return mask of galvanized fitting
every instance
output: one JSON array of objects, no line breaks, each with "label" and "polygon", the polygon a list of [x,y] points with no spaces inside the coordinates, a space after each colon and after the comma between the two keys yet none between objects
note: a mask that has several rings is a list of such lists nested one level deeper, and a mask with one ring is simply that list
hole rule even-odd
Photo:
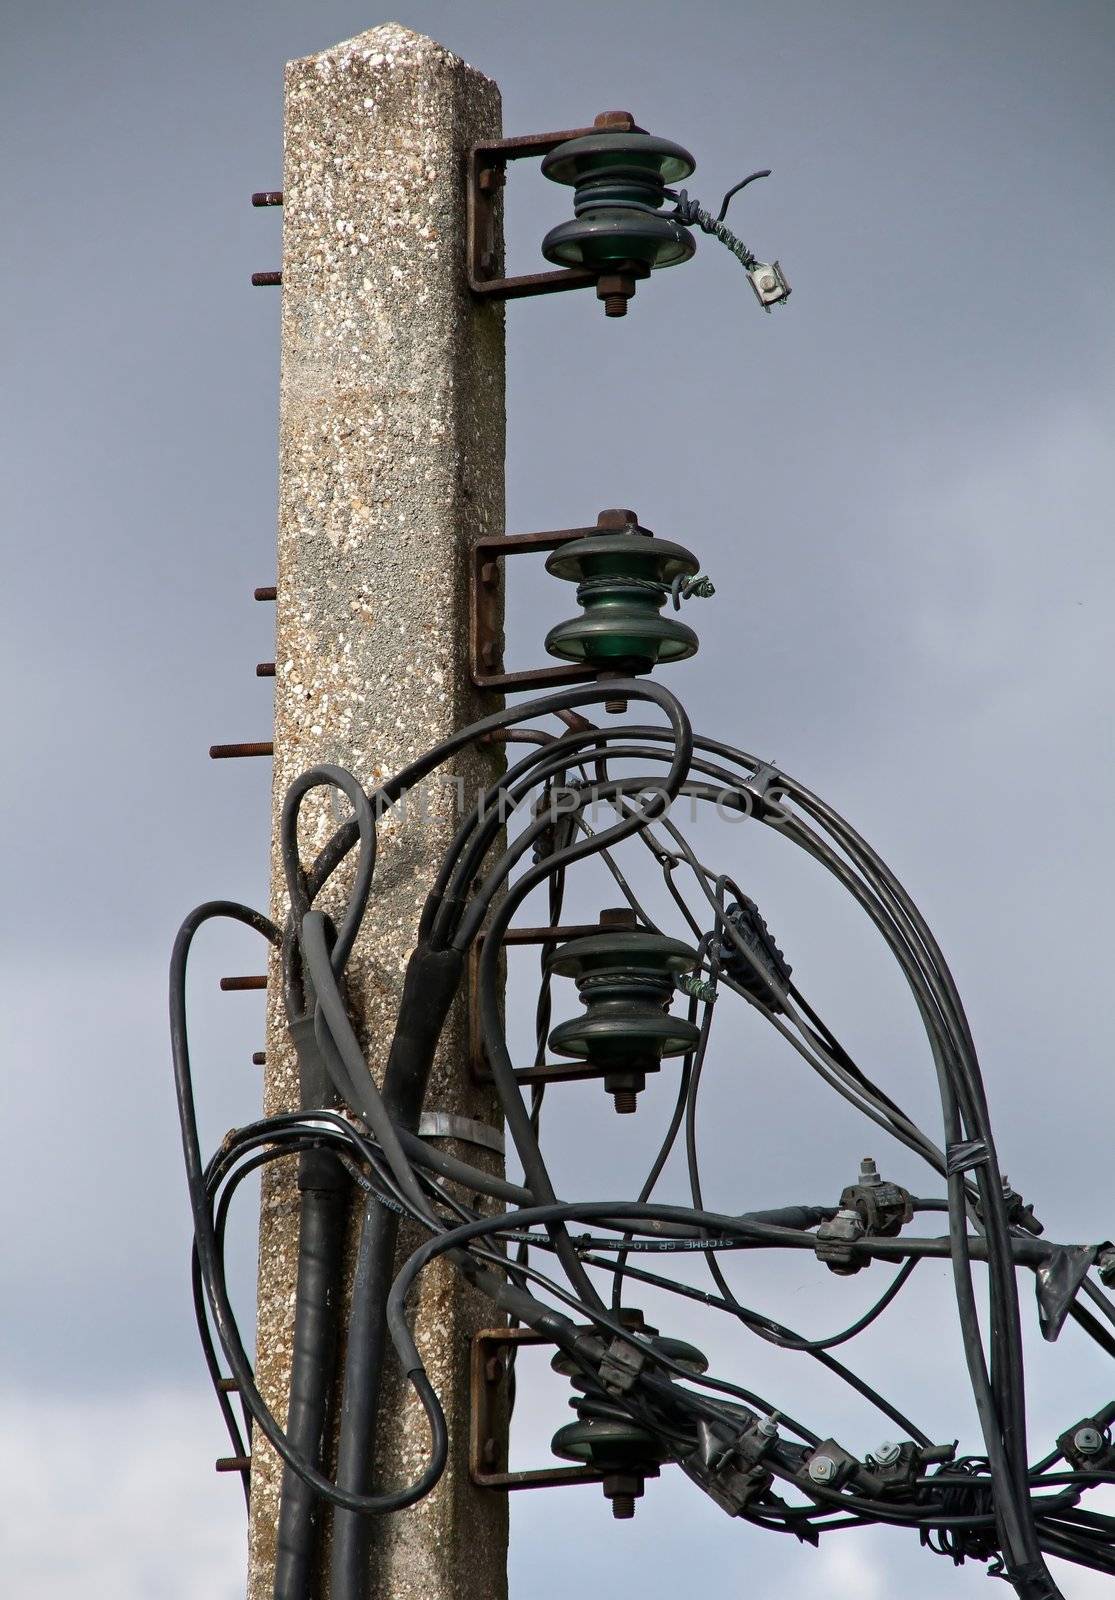
[{"label": "galvanized fitting", "polygon": [[1098,1429],[1089,1426],[1085,1426],[1078,1429],[1073,1436],[1073,1444],[1081,1456],[1092,1456],[1099,1455],[1104,1449],[1104,1438]]},{"label": "galvanized fitting", "polygon": [[834,1481],[837,1475],[837,1464],[829,1457],[822,1455],[813,1455],[808,1462],[808,1475],[811,1480],[819,1484],[828,1484]]}]

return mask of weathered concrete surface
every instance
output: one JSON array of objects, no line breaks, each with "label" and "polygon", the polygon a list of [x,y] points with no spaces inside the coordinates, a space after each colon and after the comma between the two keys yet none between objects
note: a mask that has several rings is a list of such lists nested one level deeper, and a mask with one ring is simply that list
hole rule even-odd
[{"label": "weathered concrete surface", "polygon": [[[497,86],[430,40],[388,24],[286,68],[279,513],[273,816],[292,778],[323,759],[346,766],[369,788],[485,709],[466,680],[466,550],[474,537],[502,530],[504,486],[503,312],[473,303],[464,276],[464,156],[471,141],[500,134]],[[505,1592],[506,1497],[472,1488],[467,1475],[467,1366],[471,1331],[492,1317],[484,1302],[445,1273],[430,1272],[424,1285],[415,1325],[431,1379],[446,1406],[452,1441],[450,1467],[440,1488],[417,1508],[376,1521],[372,1592],[377,1600],[498,1600]],[[372,907],[349,969],[348,990],[373,1067],[383,1067],[424,894],[451,835],[456,805],[451,787],[430,785],[424,806],[382,823]],[[297,1243],[297,1201],[292,1162],[268,1168],[261,1213],[257,1338],[259,1385],[278,1415],[285,1416]],[[270,1600],[280,1472],[275,1453],[258,1441],[253,1459],[249,1600]],[[426,1106],[494,1121],[495,1107],[466,1079],[464,1007],[458,1005],[446,1031]],[[411,1480],[426,1459],[428,1435],[419,1406],[391,1391],[376,1488]],[[296,1062],[286,1040],[277,968],[270,973],[265,1101],[268,1112],[298,1105]],[[313,797],[303,808],[303,860],[311,860],[338,820],[329,800]],[[495,772],[492,757],[474,753],[452,764],[468,795]],[[273,838],[271,915],[280,922],[288,910],[276,842]]]}]

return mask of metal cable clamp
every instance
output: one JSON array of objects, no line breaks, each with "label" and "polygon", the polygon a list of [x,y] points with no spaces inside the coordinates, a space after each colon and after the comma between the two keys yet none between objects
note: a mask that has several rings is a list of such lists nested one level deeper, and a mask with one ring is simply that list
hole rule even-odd
[{"label": "metal cable clamp", "polygon": [[505,1155],[505,1140],[502,1131],[480,1121],[451,1113],[438,1111],[421,1113],[417,1129],[418,1136],[425,1138],[452,1138],[491,1150],[501,1156]]}]

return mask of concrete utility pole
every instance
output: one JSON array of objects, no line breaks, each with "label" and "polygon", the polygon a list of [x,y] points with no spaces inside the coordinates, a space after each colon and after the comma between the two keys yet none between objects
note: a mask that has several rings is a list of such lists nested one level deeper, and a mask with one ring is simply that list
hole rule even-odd
[{"label": "concrete utility pole", "polygon": [[[470,688],[467,669],[467,550],[476,536],[502,532],[504,497],[504,354],[502,309],[472,300],[465,279],[465,156],[470,143],[501,135],[497,86],[430,40],[391,23],[286,67],[279,503],[271,916],[281,924],[288,912],[276,828],[287,784],[323,760],[348,767],[370,788],[495,703]],[[492,1320],[491,1310],[446,1269],[426,1273],[415,1321],[418,1343],[448,1416],[451,1462],[438,1490],[415,1507],[371,1523],[372,1600],[497,1600],[506,1593],[506,1496],[472,1487],[467,1469],[469,1350],[472,1331]],[[405,814],[382,822],[372,903],[346,977],[348,997],[372,1067],[383,1069],[422,900],[451,836],[457,808],[453,788],[434,784]],[[292,1162],[267,1167],[261,1207],[257,1348],[258,1384],[278,1417],[286,1415],[300,1202]],[[375,1489],[409,1482],[428,1456],[426,1419],[391,1371],[380,1428]],[[271,1600],[281,1474],[279,1459],[256,1434],[251,1475],[249,1600]],[[497,1103],[468,1081],[465,1006],[458,999],[445,1030],[426,1107],[493,1122]],[[277,962],[269,972],[265,1103],[268,1114],[299,1105],[298,1072],[286,1030]],[[303,859],[309,861],[336,827],[339,813],[319,790],[303,809]],[[495,755],[465,755],[451,769],[470,797],[498,771]],[[499,1158],[472,1145],[448,1145],[454,1154],[495,1171]],[[317,1592],[329,1595],[328,1559]]]}]

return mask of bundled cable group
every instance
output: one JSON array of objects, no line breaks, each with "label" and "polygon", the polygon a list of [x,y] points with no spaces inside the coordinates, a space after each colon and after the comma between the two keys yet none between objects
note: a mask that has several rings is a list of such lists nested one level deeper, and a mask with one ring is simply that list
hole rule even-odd
[{"label": "bundled cable group", "polygon": [[[679,700],[658,685],[637,677],[567,689],[506,708],[463,729],[370,794],[346,771],[322,765],[295,781],[286,797],[280,831],[290,910],[283,927],[235,902],[211,901],[186,918],[173,950],[170,991],[173,1056],[194,1231],[193,1284],[201,1340],[236,1456],[246,1457],[256,1428],[284,1460],[275,1600],[310,1595],[324,1516],[331,1517],[331,1595],[356,1600],[365,1589],[372,1515],[403,1511],[434,1489],[448,1459],[446,1419],[408,1322],[408,1297],[430,1262],[443,1258],[499,1312],[552,1342],[556,1369],[572,1381],[577,1420],[558,1435],[564,1453],[597,1468],[618,1514],[628,1515],[646,1477],[672,1462],[732,1516],[813,1543],[835,1530],[879,1522],[917,1529],[922,1544],[955,1560],[985,1560],[1028,1600],[1060,1594],[1045,1562],[1050,1554],[1115,1576],[1115,1521],[1080,1505],[1088,1488],[1115,1481],[1114,1401],[1067,1430],[1049,1455],[1029,1461],[1017,1274],[1034,1274],[1045,1336],[1054,1338],[1067,1318],[1115,1355],[1115,1308],[1097,1280],[1113,1274],[1104,1245],[1054,1245],[1002,1179],[977,1055],[954,982],[926,922],[883,861],[845,820],[796,780],[726,743],[695,735]],[[677,1098],[666,1134],[637,1195],[577,1199],[557,1194],[543,1150],[543,1085],[516,1077],[501,1011],[501,950],[523,900],[541,885],[558,927],[568,873],[594,857],[609,870],[626,904],[628,1013],[623,1011],[605,937],[565,957],[608,1056],[619,1110],[634,1102],[621,1018],[636,1008],[647,1037],[681,1058]],[[731,875],[703,864],[676,819],[683,796],[690,806],[740,815],[803,850],[853,897],[899,963],[927,1038],[940,1098],[942,1131],[935,1141],[861,1069],[806,1000],[759,909]],[[869,1161],[838,1201],[728,1215],[703,1204],[695,1109],[719,997],[731,993],[752,1009],[838,1094],[932,1169],[924,1199],[884,1180]],[[186,968],[195,933],[215,917],[255,929],[278,952],[287,1022],[299,1062],[301,1108],[237,1128],[206,1163],[199,1145],[187,1035]],[[344,975],[375,888],[377,826],[408,794],[472,743],[512,739],[530,746],[462,818],[423,907],[384,1073],[374,1078],[345,1000]],[[924,1431],[833,1354],[889,1308],[925,1256],[950,1259],[962,1345],[985,1446],[982,1457],[955,1459],[955,1447]],[[629,1284],[670,1292],[727,1316],[768,1344],[809,1355],[871,1402],[901,1435],[861,1460],[779,1404],[707,1369],[700,1352],[651,1330],[623,1299]],[[228,1210],[243,1179],[274,1161],[297,1162],[301,1217],[290,1405],[284,1429],[261,1397],[230,1301],[223,1254]],[[513,1183],[435,1147],[418,1132],[435,1048],[477,943],[475,1003],[487,1061],[523,1176]],[[738,1301],[720,1265],[727,1252],[803,1249],[840,1274],[881,1259],[896,1270],[880,1300],[849,1329],[812,1340]],[[429,1418],[429,1458],[411,1484],[389,1491],[372,1482],[385,1364],[395,1359]],[[307,794],[334,787],[353,809],[314,861],[300,859],[297,820]],[[660,929],[641,902],[619,860],[642,851],[661,873],[677,925]],[[685,1149],[690,1204],[660,1204],[653,1194],[673,1149]],[[593,725],[577,710],[608,699],[643,705],[656,720]],[[347,1326],[339,1328],[344,1239],[354,1204],[361,1216]],[[713,1287],[701,1290],[662,1269],[663,1257],[697,1252],[705,1257]],[[557,953],[542,963],[536,1066],[545,1061]],[[344,909],[320,910],[323,893],[354,854]],[[662,970],[686,1009],[663,1028]],[[422,1241],[395,1270],[401,1222],[417,1226]],[[933,1212],[948,1218],[945,1235],[906,1230]]]}]

